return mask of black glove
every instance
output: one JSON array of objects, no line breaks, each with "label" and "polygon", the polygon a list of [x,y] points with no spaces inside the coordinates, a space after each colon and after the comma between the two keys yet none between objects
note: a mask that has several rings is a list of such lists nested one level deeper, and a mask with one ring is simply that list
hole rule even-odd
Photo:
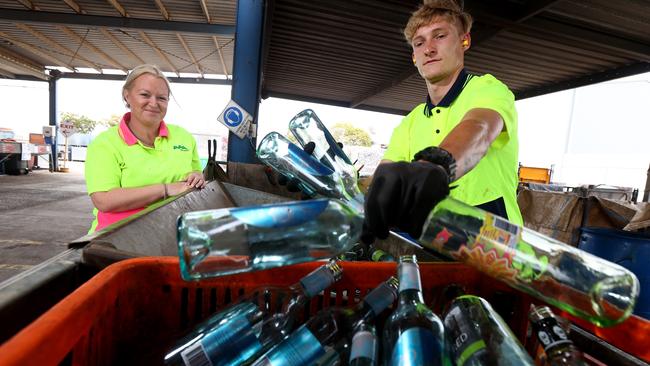
[{"label": "black glove", "polygon": [[[279,185],[284,185],[289,192],[301,192],[300,185],[300,181],[294,177],[290,179],[286,176],[280,173],[277,180]],[[309,142],[302,148],[307,154],[312,155],[315,148],[315,142]],[[304,194],[306,193],[302,192]]]},{"label": "black glove", "polygon": [[449,194],[449,177],[445,169],[439,165],[422,161],[410,162],[412,163],[403,162],[380,164],[376,171],[365,201],[365,218],[363,227],[362,242],[371,243],[376,238],[384,239],[388,236],[389,228],[396,227],[417,239],[421,234],[424,223],[433,207]]}]

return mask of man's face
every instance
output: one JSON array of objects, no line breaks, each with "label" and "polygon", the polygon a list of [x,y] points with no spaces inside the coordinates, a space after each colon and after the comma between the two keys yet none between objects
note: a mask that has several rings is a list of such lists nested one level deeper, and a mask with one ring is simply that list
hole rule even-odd
[{"label": "man's face", "polygon": [[462,40],[466,39],[469,43],[469,34],[464,36],[460,35],[457,27],[445,19],[441,17],[434,20],[427,25],[420,27],[416,32],[411,42],[413,53],[412,55],[416,66],[421,76],[430,83],[435,83],[452,75],[458,70],[463,67],[464,57],[464,51],[468,48],[470,44],[464,45]]}]

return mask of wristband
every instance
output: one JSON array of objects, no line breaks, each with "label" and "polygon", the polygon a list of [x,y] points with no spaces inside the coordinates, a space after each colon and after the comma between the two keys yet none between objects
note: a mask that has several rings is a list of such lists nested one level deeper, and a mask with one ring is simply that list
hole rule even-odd
[{"label": "wristband", "polygon": [[446,171],[448,175],[449,179],[449,183],[453,182],[456,178],[456,162],[453,156],[446,150],[442,148],[434,146],[432,146],[424,149],[415,154],[413,161],[424,160],[442,166]]},{"label": "wristband", "polygon": [[163,184],[164,188],[164,195],[163,200],[166,200],[168,197],[168,191],[167,186],[164,182]]}]

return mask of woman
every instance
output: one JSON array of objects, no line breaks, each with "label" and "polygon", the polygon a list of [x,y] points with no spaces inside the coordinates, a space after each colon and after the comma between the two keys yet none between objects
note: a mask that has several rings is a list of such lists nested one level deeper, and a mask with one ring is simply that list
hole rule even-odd
[{"label": "woman", "polygon": [[154,65],[140,65],[129,73],[122,90],[123,100],[130,111],[125,114],[118,126],[114,126],[97,136],[88,147],[85,166],[85,175],[88,193],[95,207],[94,211],[95,217],[89,233],[96,231],[127,217],[156,202],[181,193],[193,188],[202,189],[206,184],[201,172],[195,140],[186,130],[178,126],[168,125],[162,120],[166,114],[170,93],[170,83],[161,71]]}]

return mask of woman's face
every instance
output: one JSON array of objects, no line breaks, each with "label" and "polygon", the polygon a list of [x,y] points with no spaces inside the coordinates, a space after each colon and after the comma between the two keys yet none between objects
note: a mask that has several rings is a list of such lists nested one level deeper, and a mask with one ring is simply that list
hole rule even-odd
[{"label": "woman's face", "polygon": [[169,90],[166,83],[163,79],[147,73],[142,75],[135,79],[130,89],[125,92],[125,98],[131,110],[131,119],[149,126],[157,125],[165,117],[168,104],[169,96]]}]

